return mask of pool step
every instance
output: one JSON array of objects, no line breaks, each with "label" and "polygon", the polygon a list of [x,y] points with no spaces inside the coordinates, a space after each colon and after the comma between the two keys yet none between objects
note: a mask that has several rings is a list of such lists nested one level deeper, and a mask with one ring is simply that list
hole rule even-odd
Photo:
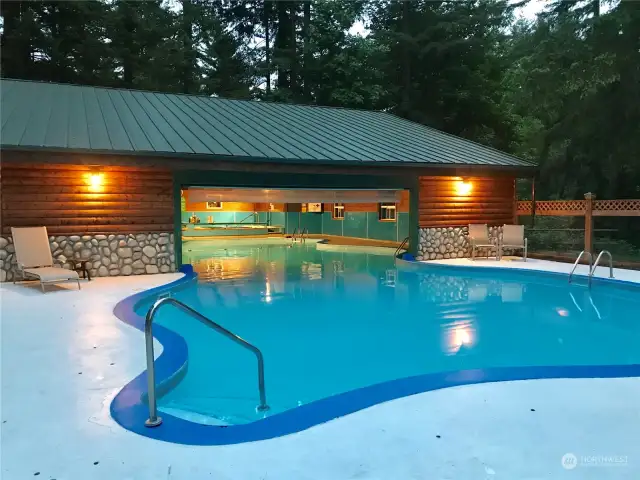
[{"label": "pool step", "polygon": [[189,421],[206,425],[227,425],[248,423],[262,418],[272,412],[257,412],[256,407],[257,399],[236,397],[232,398],[201,396],[193,396],[188,398],[172,399],[158,405],[159,410],[173,416]]},{"label": "pool step", "polygon": [[158,411],[193,423],[216,426],[228,426],[230,423],[208,415],[204,415],[199,413],[174,406],[160,406]]}]

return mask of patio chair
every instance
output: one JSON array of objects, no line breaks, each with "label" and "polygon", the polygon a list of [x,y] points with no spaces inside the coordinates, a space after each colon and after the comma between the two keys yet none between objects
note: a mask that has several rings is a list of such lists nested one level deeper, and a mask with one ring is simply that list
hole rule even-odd
[{"label": "patio chair", "polygon": [[54,267],[54,262],[52,256],[46,227],[26,227],[16,228],[12,227],[11,229],[18,268],[23,280],[39,280],[44,294],[45,290],[44,285],[48,283],[54,284],[72,281],[76,281],[80,290],[79,274],[75,271],[62,268],[62,266]]},{"label": "patio chair", "polygon": [[481,248],[487,248],[487,258],[488,258],[490,250],[495,250],[496,254],[496,259],[499,259],[500,252],[499,247],[491,242],[489,236],[489,232],[487,224],[469,224],[469,240],[472,250],[472,260],[475,260],[476,249]]},{"label": "patio chair", "polygon": [[527,262],[527,239],[524,235],[524,225],[504,225],[503,228],[502,239],[500,243],[500,256],[502,256],[504,248],[506,247],[510,249],[521,250],[523,251],[523,260]]}]

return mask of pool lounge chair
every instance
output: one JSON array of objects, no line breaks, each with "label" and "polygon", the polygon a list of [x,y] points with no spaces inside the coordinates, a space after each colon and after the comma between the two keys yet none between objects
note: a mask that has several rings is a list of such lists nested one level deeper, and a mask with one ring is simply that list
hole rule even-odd
[{"label": "pool lounge chair", "polygon": [[527,262],[527,240],[524,235],[524,225],[505,225],[503,227],[502,239],[500,243],[500,255],[502,257],[504,248],[506,248],[518,250],[519,249],[523,251],[523,260]]},{"label": "pool lounge chair", "polygon": [[80,290],[79,274],[75,271],[53,266],[54,262],[52,256],[46,227],[27,227],[15,228],[11,228],[12,235],[18,267],[18,271],[22,276],[22,280],[39,280],[41,285],[42,291],[45,292],[44,285],[48,283],[55,284],[72,281],[76,281]]},{"label": "pool lounge chair", "polygon": [[488,258],[490,250],[495,250],[496,254],[496,259],[499,259],[500,251],[498,246],[493,244],[490,240],[488,228],[487,224],[469,224],[469,240],[472,250],[472,260],[475,260],[476,249],[481,248],[487,248],[487,258]]}]

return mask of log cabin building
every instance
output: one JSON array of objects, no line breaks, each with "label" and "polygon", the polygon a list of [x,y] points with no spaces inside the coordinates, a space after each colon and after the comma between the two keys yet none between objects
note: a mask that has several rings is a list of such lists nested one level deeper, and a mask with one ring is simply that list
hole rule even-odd
[{"label": "log cabin building", "polygon": [[54,258],[60,261],[86,260],[94,276],[125,275],[174,271],[181,263],[182,239],[194,234],[192,219],[210,236],[246,233],[250,225],[252,234],[290,234],[305,227],[309,234],[366,238],[396,243],[409,236],[410,250],[425,259],[466,255],[465,225],[482,222],[494,226],[515,222],[515,178],[533,176],[535,165],[485,146],[382,112],[275,103],[4,79],[0,81],[2,111],[0,182],[0,280],[13,279],[15,260],[10,227],[46,225]]}]

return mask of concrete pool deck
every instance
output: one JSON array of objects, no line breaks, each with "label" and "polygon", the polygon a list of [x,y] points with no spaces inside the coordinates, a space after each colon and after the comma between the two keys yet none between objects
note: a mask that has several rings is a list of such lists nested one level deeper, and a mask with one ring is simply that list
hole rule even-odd
[{"label": "concrete pool deck", "polygon": [[[83,284],[80,292],[66,285],[43,295],[36,286],[3,284],[0,289],[2,363],[0,445],[0,477],[4,480],[32,478],[61,480],[190,479],[324,479],[329,480],[352,479],[539,479],[546,478],[615,479],[640,479],[640,379],[564,379],[509,382],[463,386],[419,394],[375,406],[292,435],[259,442],[217,447],[191,447],[151,440],[121,429],[109,415],[109,404],[116,393],[145,368],[144,335],[113,317],[112,309],[119,300],[134,293],[175,280],[180,273],[153,276],[102,278]],[[640,272],[615,271],[617,278],[640,281]],[[495,260],[473,262],[495,265]]]},{"label": "concrete pool deck", "polygon": [[[487,267],[494,267],[552,272],[561,273],[569,275],[573,267],[573,263],[568,263],[528,258],[525,263],[520,257],[505,256],[498,262],[495,258],[471,260],[470,258],[458,258],[454,259],[421,261],[420,263],[426,264],[486,268]],[[615,279],[637,283],[640,283],[640,271],[616,268],[613,269]],[[609,271],[608,262],[604,261],[596,269],[594,276],[601,278],[609,278]],[[577,266],[574,275],[588,275],[590,266],[581,264]]]}]

